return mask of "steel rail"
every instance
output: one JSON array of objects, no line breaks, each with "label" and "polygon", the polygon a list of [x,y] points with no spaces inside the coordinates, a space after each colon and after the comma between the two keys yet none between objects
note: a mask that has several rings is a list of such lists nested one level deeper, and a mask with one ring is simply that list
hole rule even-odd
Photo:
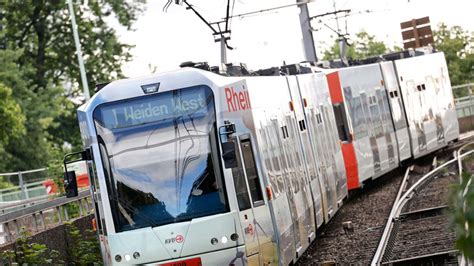
[{"label": "steel rail", "polygon": [[[434,176],[439,171],[447,166],[452,164],[473,153],[474,153],[474,149],[470,151],[459,155],[456,154],[455,158],[452,159],[435,168],[426,174],[408,189],[399,200],[395,202],[394,207],[388,218],[387,223],[378,246],[371,263],[371,265],[380,265],[382,261],[386,246],[390,237],[392,228],[393,228],[393,223],[398,216],[400,215],[401,211],[406,204],[412,197],[418,187],[426,182],[430,178]],[[466,144],[462,147],[467,146]]]},{"label": "steel rail", "polygon": [[457,252],[458,251],[454,249],[452,250],[441,252],[439,252],[427,255],[423,255],[407,258],[395,260],[392,260],[387,262],[381,263],[385,265],[386,264],[403,263],[407,263],[414,260],[427,258],[429,257],[447,255],[452,254]]},{"label": "steel rail", "polygon": [[[408,183],[408,177],[410,173],[413,169],[415,165],[412,165],[407,168],[403,179],[396,197],[394,201],[394,205],[399,200]],[[383,235],[387,235],[390,236],[389,231],[391,231],[393,226],[390,222],[390,220],[388,220],[384,229]],[[387,241],[384,241],[383,244],[382,250],[385,251],[388,242],[388,238],[387,236]],[[389,217],[393,216],[395,212],[395,208],[392,208],[391,213],[390,211]],[[382,257],[383,255],[383,251],[381,256]],[[380,242],[379,245],[380,247]]]},{"label": "steel rail", "polygon": [[[462,171],[463,173],[462,166],[462,162],[461,157],[460,155],[462,150],[471,145],[474,145],[474,142],[470,142],[462,146],[458,151],[458,158],[459,180],[460,184],[462,184]],[[461,255],[461,265],[472,265],[472,262],[462,254]],[[463,196],[467,193],[467,187],[468,189],[473,179],[471,177],[466,186],[466,187],[465,191],[462,192]],[[466,224],[465,227],[466,231],[470,230],[469,229],[468,224]]]}]

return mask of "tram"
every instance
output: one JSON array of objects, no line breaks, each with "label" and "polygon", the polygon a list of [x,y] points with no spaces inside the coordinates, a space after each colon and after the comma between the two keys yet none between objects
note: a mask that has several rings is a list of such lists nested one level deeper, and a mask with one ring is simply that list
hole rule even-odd
[{"label": "tram", "polygon": [[[404,160],[419,157],[443,147],[458,138],[459,132],[446,63],[442,53],[433,53],[353,66],[340,68],[321,68],[314,65],[300,64],[249,73],[245,71],[210,71],[189,67],[170,72],[138,78],[115,81],[101,86],[95,95],[77,110],[84,150],[78,154],[87,162],[91,194],[95,207],[95,221],[105,264],[204,265],[286,265],[296,262],[316,237],[316,230],[331,219],[342,205],[349,191],[395,168]],[[74,172],[66,170],[66,191],[69,196],[77,195]]]}]

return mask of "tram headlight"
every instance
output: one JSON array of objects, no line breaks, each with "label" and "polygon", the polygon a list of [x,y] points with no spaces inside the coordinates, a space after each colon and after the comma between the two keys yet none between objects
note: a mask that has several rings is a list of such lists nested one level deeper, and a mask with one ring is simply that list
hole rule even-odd
[{"label": "tram headlight", "polygon": [[232,235],[231,233],[230,239],[233,241],[237,241],[239,237],[237,233],[233,233]]},{"label": "tram headlight", "polygon": [[212,238],[211,240],[211,244],[214,245],[216,245],[218,243],[218,239],[216,238]]},{"label": "tram headlight", "polygon": [[131,260],[131,256],[127,254],[127,255],[124,256],[125,260],[126,262],[127,260],[127,262]]},{"label": "tram headlight", "polygon": [[115,258],[116,262],[121,262],[122,261],[122,257],[120,255],[116,255]]},{"label": "tram headlight", "polygon": [[225,236],[224,235],[221,239],[221,242],[224,244],[226,244],[228,240],[229,239]]}]

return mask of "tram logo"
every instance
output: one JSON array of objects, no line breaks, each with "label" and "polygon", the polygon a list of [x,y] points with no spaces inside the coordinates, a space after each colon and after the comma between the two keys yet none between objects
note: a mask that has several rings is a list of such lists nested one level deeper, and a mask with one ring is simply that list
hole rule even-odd
[{"label": "tram logo", "polygon": [[250,98],[247,90],[243,86],[243,90],[239,91],[237,91],[232,87],[226,87],[225,90],[225,95],[229,113],[230,112],[233,112],[246,110],[251,108],[250,102]]},{"label": "tram logo", "polygon": [[254,230],[252,224],[249,224],[244,230],[245,234],[249,234],[252,235],[254,234]]},{"label": "tram logo", "polygon": [[177,235],[176,237],[165,239],[165,244],[181,243],[184,242],[184,237],[181,235]]}]

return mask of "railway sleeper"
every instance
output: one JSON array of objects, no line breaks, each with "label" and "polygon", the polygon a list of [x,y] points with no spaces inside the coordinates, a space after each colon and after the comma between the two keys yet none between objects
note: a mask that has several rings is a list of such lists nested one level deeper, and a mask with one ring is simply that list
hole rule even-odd
[{"label": "railway sleeper", "polygon": [[411,220],[416,220],[429,217],[439,216],[445,214],[445,212],[448,208],[447,204],[442,206],[428,208],[402,213],[400,214],[400,218],[402,221]]},{"label": "railway sleeper", "polygon": [[453,249],[453,250],[442,252],[432,254],[417,256],[413,257],[387,261],[383,261],[381,265],[422,265],[457,265],[458,263],[457,258],[459,254],[458,251]]}]

